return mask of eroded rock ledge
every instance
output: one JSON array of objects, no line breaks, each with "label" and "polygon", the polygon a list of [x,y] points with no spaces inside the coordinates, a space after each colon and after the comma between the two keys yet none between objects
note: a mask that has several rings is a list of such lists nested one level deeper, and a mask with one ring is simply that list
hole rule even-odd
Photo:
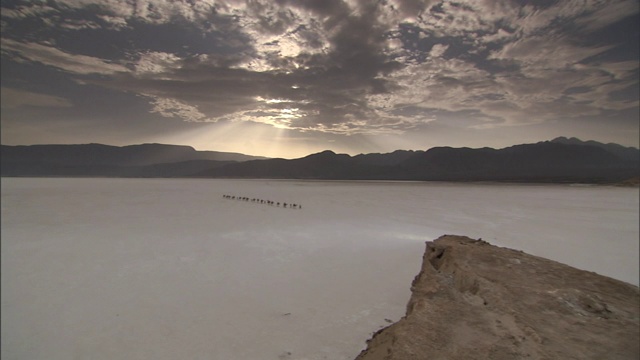
[{"label": "eroded rock ledge", "polygon": [[445,235],[432,242],[428,242],[421,270],[412,283],[412,295],[407,307],[406,316],[396,323],[375,333],[356,360],[467,359],[640,359],[640,296],[638,287],[613,279],[514,250],[493,246],[483,241],[459,236]]}]

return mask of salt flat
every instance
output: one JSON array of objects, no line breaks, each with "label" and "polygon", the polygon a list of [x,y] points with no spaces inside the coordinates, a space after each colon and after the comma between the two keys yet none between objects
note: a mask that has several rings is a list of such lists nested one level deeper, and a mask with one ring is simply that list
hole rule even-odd
[{"label": "salt flat", "polygon": [[[34,179],[2,178],[1,307],[2,359],[353,359],[363,347],[371,332],[404,315],[411,279],[419,271],[425,242],[444,234],[462,234],[548,258],[638,285],[638,189],[592,186],[298,181],[155,179]],[[291,209],[222,198],[224,194],[301,204],[303,209]]]}]

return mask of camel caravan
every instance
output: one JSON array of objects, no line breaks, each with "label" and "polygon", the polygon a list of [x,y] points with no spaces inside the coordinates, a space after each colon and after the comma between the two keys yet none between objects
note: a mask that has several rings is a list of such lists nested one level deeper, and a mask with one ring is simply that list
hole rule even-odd
[{"label": "camel caravan", "polygon": [[302,209],[302,205],[293,203],[280,202],[276,202],[269,200],[264,200],[262,199],[245,197],[232,195],[223,195],[223,198],[233,200],[243,201],[262,204],[286,208],[298,209]]}]

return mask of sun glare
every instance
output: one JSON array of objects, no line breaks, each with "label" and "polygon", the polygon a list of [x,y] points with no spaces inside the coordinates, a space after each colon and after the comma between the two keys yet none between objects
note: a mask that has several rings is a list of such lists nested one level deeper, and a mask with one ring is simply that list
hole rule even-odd
[{"label": "sun glare", "polygon": [[[203,125],[183,132],[169,135],[162,139],[161,142],[176,144],[188,144],[199,150],[207,150],[227,152],[237,152],[252,155],[271,157],[294,158],[309,155],[307,147],[300,147],[289,135],[291,131],[287,126],[289,119],[282,117],[273,116],[275,119],[267,119],[263,122],[225,121]],[[282,116],[286,116],[291,109],[283,109]]]}]

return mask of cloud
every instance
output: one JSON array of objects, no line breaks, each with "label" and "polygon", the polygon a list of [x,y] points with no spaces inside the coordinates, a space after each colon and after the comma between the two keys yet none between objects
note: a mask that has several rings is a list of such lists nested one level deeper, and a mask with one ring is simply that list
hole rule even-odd
[{"label": "cloud", "polygon": [[603,28],[627,17],[636,15],[640,10],[640,6],[637,1],[618,0],[614,1],[601,2],[591,1],[587,8],[586,15],[576,19],[576,25],[587,31],[592,32]]},{"label": "cloud", "polygon": [[[225,120],[265,123],[278,128],[346,134],[371,133],[399,133],[433,121],[469,116],[464,126],[479,128],[521,125],[633,108],[637,103],[617,94],[637,86],[638,58],[609,60],[607,53],[615,49],[617,38],[604,42],[585,37],[584,33],[606,35],[605,28],[637,12],[637,2],[624,0],[607,2],[593,0],[546,2],[542,5],[522,5],[511,0],[446,1],[390,0],[385,2],[328,0],[324,1],[278,0],[173,2],[154,0],[132,2],[121,0],[60,0],[41,5],[23,5],[3,10],[3,56],[20,62],[38,62],[72,74],[79,81],[149,98],[149,112],[194,123]],[[21,39],[16,25],[39,16],[50,29]],[[104,43],[102,48],[84,43],[70,44],[61,34],[99,34]],[[105,47],[121,49],[119,53],[106,60]],[[162,41],[152,41],[162,28]]]},{"label": "cloud", "polygon": [[135,73],[140,76],[151,73],[152,74],[159,74],[171,71],[176,68],[181,60],[179,57],[173,54],[164,52],[143,52],[145,53],[140,53],[139,58],[134,66]]},{"label": "cloud", "polygon": [[449,45],[437,44],[435,44],[431,49],[429,53],[429,55],[433,58],[437,58],[442,56],[446,51],[449,47]]},{"label": "cloud", "polygon": [[92,7],[93,10],[101,12],[103,16],[108,16],[108,20],[117,24],[121,24],[125,21],[137,20],[155,24],[161,24],[170,22],[176,19],[182,19],[193,23],[205,21],[207,17],[216,6],[215,1],[201,0],[192,2],[157,0],[138,0],[134,1],[118,0],[103,0],[99,1],[91,0],[58,0],[54,2],[58,7],[63,9],[82,10]]},{"label": "cloud", "polygon": [[71,102],[67,99],[55,96],[37,93],[5,87],[2,87],[0,94],[2,99],[0,103],[1,107],[7,109],[13,109],[27,106],[59,108],[67,108],[73,106]]},{"label": "cloud", "polygon": [[35,3],[26,5],[17,6],[13,8],[2,8],[2,17],[17,19],[23,19],[28,17],[32,17],[45,16],[51,13],[57,12],[56,8],[40,3]]},{"label": "cloud", "polygon": [[157,113],[164,117],[177,117],[190,122],[202,122],[207,121],[206,115],[201,112],[194,106],[183,103],[175,99],[163,98],[153,95],[142,94],[151,98],[151,102],[153,106],[152,113]]},{"label": "cloud", "polygon": [[62,51],[52,46],[29,42],[25,43],[3,38],[1,41],[2,49],[2,53],[12,53],[18,61],[28,61],[37,62],[45,65],[52,66],[71,73],[83,75],[93,74],[110,75],[121,72],[127,72],[130,70],[122,65],[109,62],[98,58],[82,55],[73,54]]},{"label": "cloud", "polygon": [[[332,131],[360,131],[368,125],[366,116],[375,116],[375,112],[366,108],[362,95],[381,90],[385,81],[373,78],[388,65],[378,51],[382,47],[373,39],[367,41],[367,37],[381,36],[384,29],[371,30],[375,26],[375,21],[356,19],[337,21],[345,14],[329,14],[331,8],[302,6],[278,13],[267,1],[258,9],[255,4],[248,11],[260,12],[266,9],[272,9],[256,18],[240,17],[239,23],[246,21],[245,31],[253,42],[253,53],[243,54],[233,59],[202,54],[185,58],[165,52],[142,52],[133,64],[134,73],[93,82],[114,88],[141,93],[163,99],[174,99],[184,105],[188,104],[207,116],[187,116],[188,121],[232,119],[271,123],[280,127],[305,130]],[[313,11],[325,14],[332,24],[321,24],[313,19]],[[273,102],[255,101],[259,99],[287,98],[291,101],[288,107]],[[160,111],[157,101],[152,106],[160,114],[169,114],[164,110]],[[226,10],[235,14],[244,8],[237,7]],[[177,117],[182,112],[169,112]],[[376,11],[373,7],[362,11]],[[275,22],[263,17],[275,18]],[[170,104],[164,100],[161,104]]]},{"label": "cloud", "polygon": [[605,46],[596,46],[592,47],[575,45],[565,37],[561,36],[532,36],[520,39],[506,44],[501,50],[493,52],[489,55],[488,59],[496,59],[516,62],[525,73],[533,73],[538,70],[559,69],[574,65],[590,57],[601,53],[613,47],[609,45]]}]

